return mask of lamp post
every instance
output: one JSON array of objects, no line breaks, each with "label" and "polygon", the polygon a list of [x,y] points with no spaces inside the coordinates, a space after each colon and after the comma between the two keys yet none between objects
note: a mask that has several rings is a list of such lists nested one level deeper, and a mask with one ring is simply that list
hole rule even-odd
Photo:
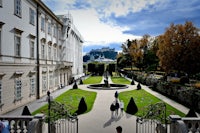
[{"label": "lamp post", "polygon": [[50,112],[51,104],[50,95],[50,91],[47,91],[47,95],[48,103],[48,133],[52,132],[50,130]]}]

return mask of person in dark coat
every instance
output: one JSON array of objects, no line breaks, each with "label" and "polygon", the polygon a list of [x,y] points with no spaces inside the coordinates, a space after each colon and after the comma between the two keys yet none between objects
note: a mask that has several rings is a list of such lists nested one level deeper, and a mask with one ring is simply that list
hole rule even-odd
[{"label": "person in dark coat", "polygon": [[113,102],[110,106],[111,116],[111,118],[114,118],[115,105]]},{"label": "person in dark coat", "polygon": [[117,100],[118,96],[118,92],[116,91],[114,96]]},{"label": "person in dark coat", "polygon": [[117,133],[122,133],[122,128],[123,127],[120,126],[116,127],[116,129]]},{"label": "person in dark coat", "polygon": [[116,117],[118,117],[119,104],[119,102],[117,100],[115,104],[115,109]]}]

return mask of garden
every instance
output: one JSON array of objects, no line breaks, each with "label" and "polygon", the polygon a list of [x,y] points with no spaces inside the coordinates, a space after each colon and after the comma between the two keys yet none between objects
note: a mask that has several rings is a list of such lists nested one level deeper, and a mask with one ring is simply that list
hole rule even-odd
[{"label": "garden", "polygon": [[[96,93],[95,92],[87,91],[79,89],[71,89],[67,91],[61,95],[54,99],[54,101],[58,102],[64,105],[67,109],[69,114],[74,114],[78,110],[79,104],[81,100],[81,98],[84,98],[87,108],[88,109],[84,112],[82,113],[86,113],[89,112],[92,108],[96,97]],[[34,115],[38,113],[42,113],[47,114],[48,112],[48,104],[47,104],[43,106],[37,110],[32,113],[32,115]]]},{"label": "garden", "polygon": [[[119,99],[122,100],[123,100],[125,108],[124,110],[127,111],[127,107],[129,102],[132,96],[133,98],[135,103],[138,109],[138,112],[135,114],[134,115],[142,117],[143,116],[146,114],[147,114],[147,107],[153,104],[155,104],[159,102],[162,102],[162,100],[154,96],[142,89],[138,89],[140,90],[134,90],[121,92],[119,95]],[[173,107],[165,103],[166,105],[166,115],[168,116],[172,114],[176,114],[181,116],[185,116],[186,115]],[[130,84],[130,81],[122,77],[111,77],[112,81],[115,83]]]}]

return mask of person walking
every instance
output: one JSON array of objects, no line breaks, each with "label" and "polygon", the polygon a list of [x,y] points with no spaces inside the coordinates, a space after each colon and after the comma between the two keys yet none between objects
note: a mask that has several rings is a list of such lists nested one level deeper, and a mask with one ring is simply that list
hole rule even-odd
[{"label": "person walking", "polygon": [[118,116],[119,104],[118,100],[116,100],[115,107],[115,114],[117,118]]},{"label": "person walking", "polygon": [[112,118],[114,118],[115,105],[114,102],[110,105],[111,117]]},{"label": "person walking", "polygon": [[114,95],[114,96],[116,99],[117,101],[118,97],[118,92],[116,91]]},{"label": "person walking", "polygon": [[117,133],[122,133],[122,127],[121,126],[117,126],[116,129]]},{"label": "person walking", "polygon": [[119,106],[121,111],[120,116],[123,116],[124,104],[123,100],[121,100]]}]

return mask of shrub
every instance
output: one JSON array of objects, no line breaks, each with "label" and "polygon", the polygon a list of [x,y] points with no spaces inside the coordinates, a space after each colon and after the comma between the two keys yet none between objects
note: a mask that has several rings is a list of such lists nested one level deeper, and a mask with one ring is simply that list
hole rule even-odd
[{"label": "shrub", "polygon": [[138,82],[137,89],[138,90],[142,89],[141,88],[140,82],[139,84]]},{"label": "shrub", "polygon": [[87,109],[87,105],[85,101],[84,97],[82,97],[79,104],[78,109],[76,112],[78,115],[84,113]]},{"label": "shrub", "polygon": [[185,83],[189,83],[189,78],[186,76],[182,76],[180,79],[180,84],[183,84],[184,86]]},{"label": "shrub", "polygon": [[73,89],[78,89],[78,86],[76,82],[75,82],[73,86]]},{"label": "shrub", "polygon": [[28,106],[24,106],[23,110],[21,115],[27,115],[31,116],[31,114],[29,110]]},{"label": "shrub", "polygon": [[185,117],[198,117],[197,114],[196,114],[194,109],[192,108],[191,108],[188,113],[187,113]]},{"label": "shrub", "polygon": [[134,78],[132,78],[131,85],[135,85]]},{"label": "shrub", "polygon": [[137,113],[138,111],[137,105],[135,103],[133,98],[132,96],[127,106],[127,108],[126,112],[133,115]]},{"label": "shrub", "polygon": [[80,83],[82,86],[83,82],[82,79],[80,79]]}]

